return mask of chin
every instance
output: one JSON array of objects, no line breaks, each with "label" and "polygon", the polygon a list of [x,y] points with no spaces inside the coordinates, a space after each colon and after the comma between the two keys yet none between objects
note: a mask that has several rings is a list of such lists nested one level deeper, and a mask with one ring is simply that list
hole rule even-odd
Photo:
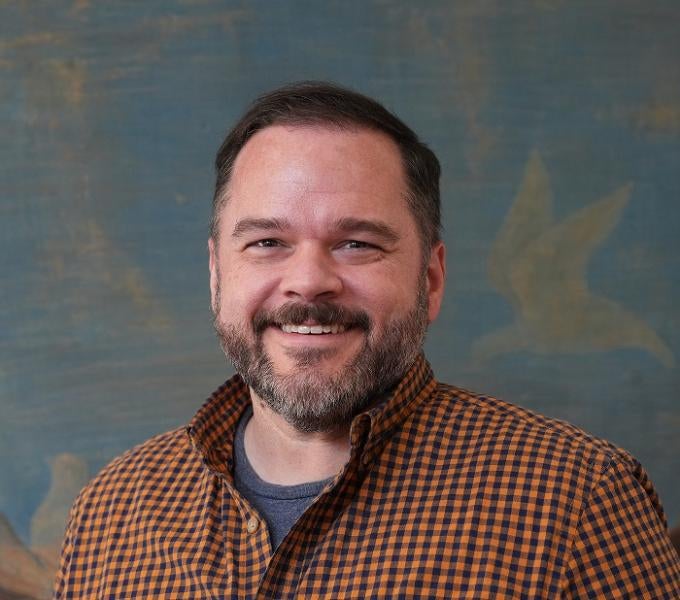
[{"label": "chin", "polygon": [[273,358],[273,363],[275,367],[276,371],[289,374],[300,369],[315,369],[320,370],[328,374],[337,372],[344,368],[354,357],[355,353],[349,356],[344,356],[346,353],[334,348],[323,348],[305,347],[303,348],[285,349],[283,357]]}]

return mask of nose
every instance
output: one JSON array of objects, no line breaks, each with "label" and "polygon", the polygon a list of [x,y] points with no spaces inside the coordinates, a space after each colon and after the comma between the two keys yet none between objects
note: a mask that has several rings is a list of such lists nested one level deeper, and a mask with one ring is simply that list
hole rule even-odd
[{"label": "nose", "polygon": [[281,279],[281,285],[282,291],[287,298],[311,302],[317,300],[333,298],[342,291],[342,280],[337,270],[338,266],[334,261],[330,251],[318,245],[302,245],[297,247],[294,253],[286,262]]}]

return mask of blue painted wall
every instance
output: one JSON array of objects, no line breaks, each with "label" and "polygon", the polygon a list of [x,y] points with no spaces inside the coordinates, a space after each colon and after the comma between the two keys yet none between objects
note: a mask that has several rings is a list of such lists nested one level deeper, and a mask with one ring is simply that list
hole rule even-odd
[{"label": "blue painted wall", "polygon": [[[116,454],[151,435],[186,422],[207,395],[230,374],[212,333],[207,284],[206,233],[212,184],[212,159],[224,133],[254,95],[289,80],[328,78],[376,96],[413,126],[440,156],[444,168],[443,197],[450,275],[444,312],[429,334],[427,351],[439,377],[567,420],[630,449],[650,471],[673,523],[680,521],[680,281],[680,35],[680,5],[674,0],[538,0],[455,2],[434,0],[421,6],[401,0],[281,1],[148,0],[144,2],[55,1],[47,3],[4,2],[0,7],[0,515],[0,548],[23,546],[26,560],[44,580],[62,530],[64,513],[78,487]],[[0,589],[41,598],[47,588],[15,581],[0,568]]]}]

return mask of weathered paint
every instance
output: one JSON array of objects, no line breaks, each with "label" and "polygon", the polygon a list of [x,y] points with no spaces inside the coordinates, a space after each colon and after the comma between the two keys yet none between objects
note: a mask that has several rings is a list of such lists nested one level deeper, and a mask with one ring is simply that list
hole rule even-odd
[{"label": "weathered paint", "polygon": [[[650,470],[673,523],[680,521],[680,370],[680,235],[679,4],[674,0],[607,0],[602,2],[547,0],[412,3],[400,0],[310,2],[179,0],[110,3],[81,0],[34,4],[16,0],[0,5],[0,516],[0,592],[44,597],[67,504],[83,481],[115,455],[152,434],[184,423],[210,391],[230,374],[212,334],[207,287],[206,235],[212,182],[211,162],[224,132],[255,94],[292,79],[329,78],[375,95],[408,121],[439,154],[444,167],[443,202],[450,275],[445,311],[428,335],[428,353],[440,378],[504,398],[573,422],[632,450]],[[556,269],[547,268],[546,255],[554,256]]]}]

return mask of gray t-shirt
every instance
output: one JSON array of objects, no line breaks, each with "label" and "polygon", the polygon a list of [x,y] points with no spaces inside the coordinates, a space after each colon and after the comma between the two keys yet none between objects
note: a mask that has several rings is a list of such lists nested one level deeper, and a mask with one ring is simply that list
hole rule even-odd
[{"label": "gray t-shirt", "polygon": [[260,478],[252,467],[245,453],[244,438],[245,428],[252,415],[252,408],[249,408],[240,419],[235,436],[234,447],[234,457],[235,461],[234,476],[236,489],[246,498],[265,520],[268,526],[272,547],[276,549],[294,524],[332,478],[325,480],[289,486],[268,483]]}]

